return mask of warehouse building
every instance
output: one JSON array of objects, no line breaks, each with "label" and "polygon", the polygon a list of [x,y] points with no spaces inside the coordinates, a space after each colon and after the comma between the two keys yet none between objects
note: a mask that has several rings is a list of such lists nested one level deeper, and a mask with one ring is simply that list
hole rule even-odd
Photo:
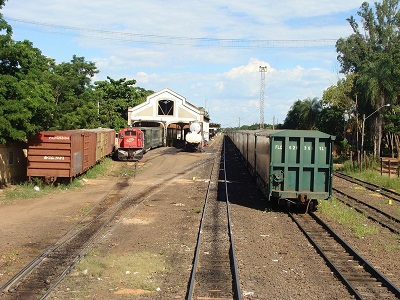
[{"label": "warehouse building", "polygon": [[145,102],[137,106],[128,108],[128,125],[141,127],[154,126],[164,128],[165,144],[167,146],[183,146],[185,136],[189,129],[190,124],[197,121],[201,124],[203,138],[204,142],[209,140],[209,119],[204,110],[198,108],[186,100],[186,98],[176,93],[169,89],[164,89],[148,96]]}]

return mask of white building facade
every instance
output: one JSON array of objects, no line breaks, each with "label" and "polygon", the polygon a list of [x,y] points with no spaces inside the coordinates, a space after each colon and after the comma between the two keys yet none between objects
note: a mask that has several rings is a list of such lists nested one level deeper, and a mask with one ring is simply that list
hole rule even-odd
[{"label": "white building facade", "polygon": [[209,139],[209,118],[205,116],[205,112],[187,101],[186,98],[176,93],[169,89],[165,89],[150,95],[147,97],[145,102],[137,106],[128,108],[128,125],[140,127],[149,126],[159,126],[164,128],[165,146],[178,146],[182,143],[184,143],[185,134],[188,132],[190,124],[194,122],[199,122],[202,127],[203,140],[208,141]]}]

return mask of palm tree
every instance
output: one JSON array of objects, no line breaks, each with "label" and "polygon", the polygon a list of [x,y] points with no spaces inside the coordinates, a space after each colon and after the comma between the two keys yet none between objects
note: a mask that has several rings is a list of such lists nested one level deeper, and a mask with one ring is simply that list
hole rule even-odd
[{"label": "palm tree", "polygon": [[316,123],[319,112],[323,109],[320,100],[317,98],[308,98],[302,101],[298,100],[296,101],[289,111],[287,116],[285,119],[283,126],[284,128],[295,129],[299,129],[308,130],[317,128]]},{"label": "palm tree", "polygon": [[[364,96],[363,101],[364,105],[364,114],[367,115],[388,103],[395,90],[395,82],[393,72],[393,62],[389,55],[382,53],[375,55],[374,60],[366,61],[363,65],[362,71],[359,74],[357,81],[363,92]],[[371,116],[372,122],[372,131],[371,129],[374,145],[374,156],[380,155],[380,148],[382,137],[382,124],[381,111]]]}]

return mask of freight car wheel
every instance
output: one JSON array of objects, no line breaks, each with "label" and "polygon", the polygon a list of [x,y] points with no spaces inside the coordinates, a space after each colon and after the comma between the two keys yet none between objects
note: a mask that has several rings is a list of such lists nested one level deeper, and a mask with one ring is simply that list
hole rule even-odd
[{"label": "freight car wheel", "polygon": [[315,212],[317,209],[318,201],[315,199],[313,199],[309,201],[307,205],[307,211],[305,212]]}]

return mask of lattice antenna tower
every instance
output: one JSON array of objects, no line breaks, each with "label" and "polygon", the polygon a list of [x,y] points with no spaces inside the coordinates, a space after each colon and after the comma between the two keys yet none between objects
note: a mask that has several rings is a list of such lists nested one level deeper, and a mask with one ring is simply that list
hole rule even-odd
[{"label": "lattice antenna tower", "polygon": [[260,66],[259,69],[259,71],[261,75],[260,94],[260,125],[259,123],[260,129],[264,129],[264,103],[265,85],[265,74],[267,70],[267,67],[265,66]]}]

